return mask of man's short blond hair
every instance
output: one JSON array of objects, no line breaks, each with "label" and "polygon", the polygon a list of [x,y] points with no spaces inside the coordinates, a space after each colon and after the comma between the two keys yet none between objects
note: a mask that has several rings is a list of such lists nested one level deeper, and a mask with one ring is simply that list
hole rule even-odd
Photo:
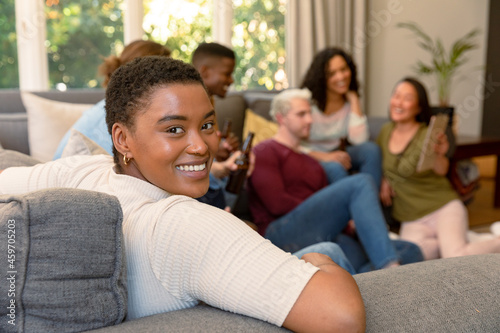
[{"label": "man's short blond hair", "polygon": [[311,104],[312,93],[306,88],[300,89],[294,88],[292,89],[288,89],[281,92],[274,97],[271,103],[270,116],[276,121],[276,115],[279,114],[286,115],[290,111],[291,107],[291,99],[302,99],[308,101],[309,104]]}]

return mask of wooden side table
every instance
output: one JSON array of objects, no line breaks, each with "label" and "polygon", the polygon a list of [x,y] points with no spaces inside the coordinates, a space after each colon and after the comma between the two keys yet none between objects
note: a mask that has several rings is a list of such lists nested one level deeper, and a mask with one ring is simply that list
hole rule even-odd
[{"label": "wooden side table", "polygon": [[494,207],[500,207],[500,138],[485,137],[459,136],[456,137],[456,149],[452,159],[455,162],[463,159],[481,156],[492,155],[496,155],[497,161],[495,179]]}]

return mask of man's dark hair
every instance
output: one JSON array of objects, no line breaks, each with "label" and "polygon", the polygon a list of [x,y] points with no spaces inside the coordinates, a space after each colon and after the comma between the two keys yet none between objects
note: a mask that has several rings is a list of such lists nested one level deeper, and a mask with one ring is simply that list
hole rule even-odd
[{"label": "man's dark hair", "polygon": [[351,71],[351,81],[348,89],[359,94],[359,88],[357,78],[357,70],[352,58],[349,54],[342,49],[337,47],[329,47],[317,53],[314,58],[308,70],[300,87],[303,88],[307,88],[312,92],[312,96],[318,107],[322,111],[324,111],[326,104],[326,94],[327,72],[329,61],[335,56],[339,56],[343,57]]},{"label": "man's dark hair", "polygon": [[234,51],[227,47],[217,43],[201,43],[198,47],[193,53],[192,58],[192,64],[198,68],[199,62],[207,58],[214,57],[236,59]]},{"label": "man's dark hair", "polygon": [[[126,64],[118,68],[112,75],[107,87],[105,99],[106,121],[109,133],[112,134],[112,128],[115,123],[120,123],[131,129],[134,127],[134,118],[136,113],[146,109],[149,105],[151,96],[157,89],[171,85],[178,84],[199,84],[205,87],[203,82],[197,70],[191,65],[178,60],[162,56],[147,56],[137,58]],[[113,147],[114,160],[117,164],[119,159],[117,149]]]}]

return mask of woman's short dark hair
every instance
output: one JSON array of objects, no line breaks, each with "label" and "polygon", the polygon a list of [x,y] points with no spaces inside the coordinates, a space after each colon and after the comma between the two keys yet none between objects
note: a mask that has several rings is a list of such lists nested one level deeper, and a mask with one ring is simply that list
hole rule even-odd
[{"label": "woman's short dark hair", "polygon": [[339,56],[343,57],[351,71],[351,81],[348,89],[359,94],[359,85],[357,79],[357,69],[351,56],[341,48],[335,47],[329,47],[317,53],[307,71],[300,88],[308,88],[312,93],[313,99],[322,112],[326,106],[326,94],[327,72],[329,61],[335,56]]},{"label": "woman's short dark hair", "polygon": [[424,86],[420,81],[412,77],[406,77],[397,82],[396,86],[404,82],[411,84],[415,89],[417,93],[418,105],[421,111],[417,114],[415,118],[417,122],[422,122],[428,124],[432,115],[431,110],[428,99],[428,95]]},{"label": "woman's short dark hair", "polygon": [[[148,56],[137,58],[126,64],[118,68],[112,75],[106,90],[105,102],[106,116],[106,121],[109,133],[112,134],[112,128],[115,123],[120,123],[131,129],[134,127],[134,118],[137,112],[146,109],[149,105],[151,96],[157,89],[171,85],[178,84],[199,84],[205,87],[198,71],[191,65],[181,61],[169,57],[161,56]],[[113,147],[113,152],[115,163],[119,160],[118,153],[115,147]]]}]

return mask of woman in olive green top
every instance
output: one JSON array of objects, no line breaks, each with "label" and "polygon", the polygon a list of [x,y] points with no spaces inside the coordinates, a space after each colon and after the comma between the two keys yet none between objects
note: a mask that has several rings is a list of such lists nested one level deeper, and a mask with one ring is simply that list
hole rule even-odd
[{"label": "woman in olive green top", "polygon": [[482,242],[468,243],[466,236],[468,221],[468,212],[445,176],[450,165],[446,154],[449,148],[449,143],[444,133],[438,133],[434,147],[436,158],[432,170],[416,172],[416,167],[419,159],[430,118],[430,111],[426,91],[422,84],[413,78],[405,78],[396,85],[390,100],[390,116],[392,121],[382,128],[377,141],[382,149],[384,178],[381,185],[380,198],[385,206],[392,206],[392,216],[401,222],[400,237],[405,240],[413,242],[421,247],[425,259],[432,259],[465,255],[500,252],[500,237]]}]

